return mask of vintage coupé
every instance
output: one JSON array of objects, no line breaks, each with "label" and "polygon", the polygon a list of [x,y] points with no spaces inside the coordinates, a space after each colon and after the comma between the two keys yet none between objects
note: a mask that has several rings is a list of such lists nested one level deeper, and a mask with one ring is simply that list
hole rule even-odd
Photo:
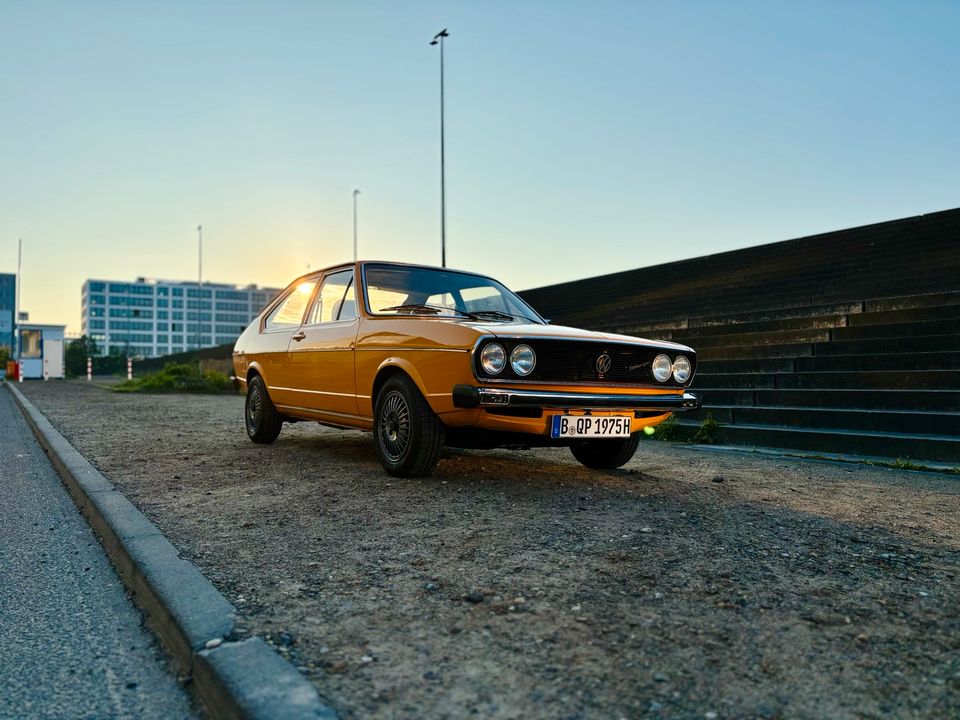
[{"label": "vintage coup\u00e9", "polygon": [[327,426],[372,430],[379,459],[389,474],[408,478],[430,474],[443,446],[477,448],[551,446],[568,446],[577,460],[590,468],[616,468],[628,462],[636,451],[642,431],[664,421],[673,412],[697,409],[699,399],[686,391],[697,367],[695,352],[684,345],[551,325],[507,287],[484,275],[441,268],[385,262],[358,262],[307,274],[294,281],[243,331],[234,348],[235,383],[246,390],[245,426],[251,440],[269,444],[277,438],[284,422],[315,421]]}]

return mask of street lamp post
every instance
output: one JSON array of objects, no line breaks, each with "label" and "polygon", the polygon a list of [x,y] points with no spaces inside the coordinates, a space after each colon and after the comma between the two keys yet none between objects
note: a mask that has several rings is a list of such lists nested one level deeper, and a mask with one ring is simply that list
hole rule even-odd
[{"label": "street lamp post", "polygon": [[199,350],[202,346],[202,242],[203,238],[202,231],[202,225],[197,225],[198,241],[198,284],[197,307],[197,349]]},{"label": "street lamp post", "polygon": [[445,135],[444,112],[444,39],[449,36],[448,29],[444,29],[434,36],[430,44],[440,46],[440,91],[441,131],[440,135],[441,145],[441,247],[442,267],[446,267],[445,236]]},{"label": "street lamp post", "polygon": [[358,258],[358,197],[362,192],[358,189],[354,189],[353,194],[353,252],[354,262],[356,262]]},{"label": "street lamp post", "polygon": [[17,377],[18,381],[22,382],[22,358],[21,353],[22,333],[20,327],[20,308],[21,286],[22,244],[22,238],[18,238],[18,249],[17,272],[15,280],[15,304],[13,322],[13,327],[14,335],[13,339],[14,349],[14,360],[16,361]]}]

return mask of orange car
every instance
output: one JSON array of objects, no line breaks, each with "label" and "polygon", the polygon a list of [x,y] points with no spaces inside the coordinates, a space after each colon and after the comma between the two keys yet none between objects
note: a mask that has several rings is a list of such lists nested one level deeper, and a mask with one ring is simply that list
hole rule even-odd
[{"label": "orange car", "polygon": [[685,391],[695,374],[696,353],[682,345],[551,325],[518,296],[490,277],[450,269],[383,262],[360,262],[311,273],[295,280],[239,337],[234,350],[235,384],[246,389],[245,422],[248,435],[254,442],[271,443],[278,437],[284,422],[316,421],[324,425],[373,431],[377,453],[387,473],[408,478],[431,473],[443,445],[468,448],[568,446],[578,461],[591,468],[616,468],[631,460],[643,429],[663,422],[672,412],[696,409],[700,400]]}]

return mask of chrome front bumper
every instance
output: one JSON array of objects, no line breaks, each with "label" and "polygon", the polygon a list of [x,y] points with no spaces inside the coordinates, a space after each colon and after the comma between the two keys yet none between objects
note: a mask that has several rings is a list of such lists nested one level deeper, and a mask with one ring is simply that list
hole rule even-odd
[{"label": "chrome front bumper", "polygon": [[453,402],[455,407],[462,408],[489,407],[524,407],[574,409],[606,409],[615,408],[650,411],[677,412],[695,410],[700,407],[700,399],[696,396],[686,392],[681,395],[582,393],[570,393],[514,389],[482,388],[466,385],[458,385],[453,388]]}]

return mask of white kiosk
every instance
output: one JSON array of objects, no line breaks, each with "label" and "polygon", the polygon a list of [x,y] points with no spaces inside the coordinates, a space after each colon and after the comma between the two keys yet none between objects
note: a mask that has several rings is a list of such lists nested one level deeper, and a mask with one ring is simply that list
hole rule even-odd
[{"label": "white kiosk", "polygon": [[24,379],[59,379],[64,377],[64,341],[65,325],[19,323],[21,372]]}]

